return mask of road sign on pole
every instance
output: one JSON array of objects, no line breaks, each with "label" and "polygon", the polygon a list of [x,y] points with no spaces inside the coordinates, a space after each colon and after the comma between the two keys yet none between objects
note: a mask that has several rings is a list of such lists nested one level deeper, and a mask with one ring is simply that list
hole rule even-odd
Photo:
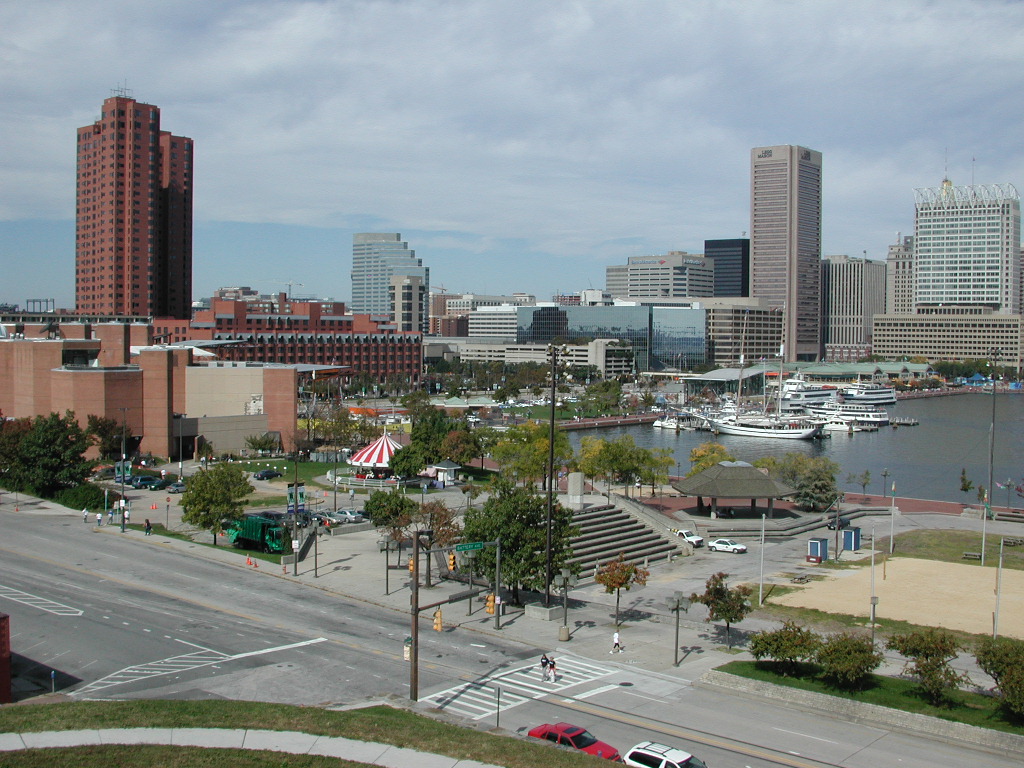
[{"label": "road sign on pole", "polygon": [[473,542],[469,543],[457,544],[454,549],[458,552],[464,552],[469,551],[482,550],[484,546],[484,542]]}]

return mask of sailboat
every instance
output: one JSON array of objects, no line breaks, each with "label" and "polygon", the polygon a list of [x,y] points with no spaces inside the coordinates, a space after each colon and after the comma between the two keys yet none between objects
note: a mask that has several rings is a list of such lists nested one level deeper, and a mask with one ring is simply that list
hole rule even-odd
[{"label": "sailboat", "polygon": [[[707,417],[708,428],[716,434],[781,439],[813,439],[821,433],[821,424],[815,424],[796,417],[784,418],[777,415],[757,415],[743,414],[742,409],[738,408],[736,414],[728,416]],[[737,396],[738,406],[742,401],[742,392],[746,327],[746,314],[741,337],[740,364],[738,377]],[[783,354],[780,348],[780,368],[782,364]]]}]

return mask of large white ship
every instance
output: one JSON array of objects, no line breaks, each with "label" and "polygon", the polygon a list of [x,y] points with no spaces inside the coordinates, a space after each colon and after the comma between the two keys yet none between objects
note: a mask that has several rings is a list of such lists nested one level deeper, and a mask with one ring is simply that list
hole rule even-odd
[{"label": "large white ship", "polygon": [[778,402],[780,411],[800,411],[808,406],[825,402],[833,402],[837,400],[838,388],[834,386],[813,384],[807,381],[799,374],[795,374],[782,382],[780,395]]},{"label": "large white ship", "polygon": [[821,403],[806,407],[806,412],[811,415],[853,421],[859,424],[869,424],[877,426],[883,426],[889,424],[890,420],[888,412],[880,406],[871,403],[853,402],[836,402],[832,403]]},{"label": "large white ship", "polygon": [[870,403],[877,405],[885,405],[897,403],[895,388],[872,382],[856,382],[840,390],[843,399],[848,402]]}]

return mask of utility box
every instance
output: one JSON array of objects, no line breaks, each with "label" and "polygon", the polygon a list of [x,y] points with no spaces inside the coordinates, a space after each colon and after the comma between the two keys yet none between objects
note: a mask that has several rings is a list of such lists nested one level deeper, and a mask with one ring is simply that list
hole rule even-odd
[{"label": "utility box", "polygon": [[861,529],[858,527],[852,527],[843,530],[843,549],[849,551],[858,551],[861,547]]},{"label": "utility box", "polygon": [[820,563],[828,559],[828,539],[824,538],[811,538],[808,542],[807,562]]}]

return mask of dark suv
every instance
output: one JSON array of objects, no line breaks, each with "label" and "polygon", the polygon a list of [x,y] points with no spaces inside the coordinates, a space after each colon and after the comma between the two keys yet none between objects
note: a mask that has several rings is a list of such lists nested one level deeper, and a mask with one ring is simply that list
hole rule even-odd
[{"label": "dark suv", "polygon": [[253,478],[260,480],[267,480],[283,476],[282,473],[272,469],[262,469],[253,474]]},{"label": "dark suv", "polygon": [[148,475],[138,475],[133,478],[131,482],[132,487],[138,489],[147,489],[160,482],[160,479],[156,477]]}]

